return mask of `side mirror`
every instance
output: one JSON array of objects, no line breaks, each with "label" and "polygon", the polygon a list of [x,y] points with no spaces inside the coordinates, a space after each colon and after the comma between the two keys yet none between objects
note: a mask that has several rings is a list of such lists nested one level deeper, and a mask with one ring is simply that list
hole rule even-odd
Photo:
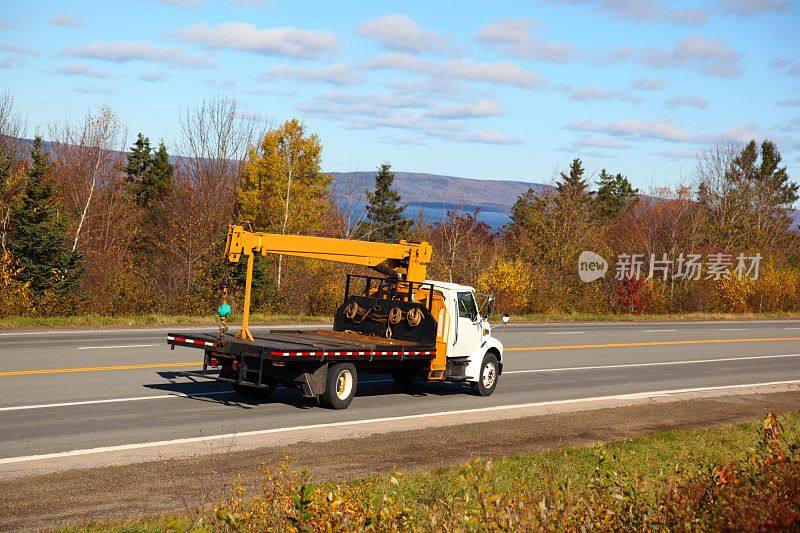
[{"label": "side mirror", "polygon": [[485,318],[487,318],[493,314],[494,310],[494,298],[490,297],[487,302],[486,307],[486,311]]},{"label": "side mirror", "polygon": [[502,321],[505,325],[506,324],[509,322],[510,318],[508,314],[504,314],[502,317]]}]

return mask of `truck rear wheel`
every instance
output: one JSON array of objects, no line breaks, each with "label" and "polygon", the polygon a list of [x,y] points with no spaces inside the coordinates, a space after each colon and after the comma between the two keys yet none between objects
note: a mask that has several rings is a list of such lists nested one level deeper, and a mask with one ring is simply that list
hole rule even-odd
[{"label": "truck rear wheel", "polygon": [[496,356],[492,352],[487,352],[484,357],[481,366],[478,381],[470,383],[471,389],[473,393],[479,396],[490,396],[494,391],[497,385],[499,374],[498,370],[499,366]]},{"label": "truck rear wheel", "polygon": [[357,372],[355,366],[350,363],[339,363],[328,367],[327,380],[324,392],[320,396],[320,402],[325,406],[334,409],[346,409],[351,403],[356,391],[357,381]]},{"label": "truck rear wheel", "polygon": [[278,385],[277,381],[272,381],[274,382],[265,383],[266,387],[264,388],[245,385],[237,383],[233,385],[234,390],[240,395],[251,398],[258,399],[266,399],[272,396]]}]

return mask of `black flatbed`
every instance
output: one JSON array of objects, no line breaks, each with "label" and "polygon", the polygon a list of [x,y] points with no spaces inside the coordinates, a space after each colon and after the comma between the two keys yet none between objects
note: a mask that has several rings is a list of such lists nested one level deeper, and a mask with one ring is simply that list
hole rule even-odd
[{"label": "black flatbed", "polygon": [[322,360],[331,359],[356,359],[360,360],[389,359],[431,359],[435,357],[435,346],[410,341],[374,336],[351,331],[335,331],[323,329],[311,330],[297,330],[283,329],[254,333],[252,341],[246,341],[229,333],[224,334],[205,332],[183,333],[179,332],[167,334],[168,344],[173,345],[200,348],[207,351],[220,354],[258,356],[273,359],[297,358]]}]

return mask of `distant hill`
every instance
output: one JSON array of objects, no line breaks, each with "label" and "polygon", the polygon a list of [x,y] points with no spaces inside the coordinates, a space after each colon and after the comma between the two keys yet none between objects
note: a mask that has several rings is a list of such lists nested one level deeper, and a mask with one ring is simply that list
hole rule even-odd
[{"label": "distant hill", "polygon": [[[540,193],[552,187],[539,183],[505,180],[483,180],[425,173],[417,173],[396,171],[394,184],[407,208],[406,215],[414,217],[421,208],[425,219],[429,222],[437,222],[445,218],[447,210],[458,210],[464,212],[471,212],[480,207],[479,219],[497,229],[509,220],[511,208],[518,197],[530,188]],[[340,203],[352,190],[363,199],[363,191],[374,187],[375,171],[342,173],[334,172],[333,193]]]},{"label": "distant hill", "polygon": [[[472,212],[480,206],[479,220],[488,224],[496,231],[510,220],[511,208],[518,197],[530,188],[539,193],[554,188],[550,185],[532,182],[509,180],[484,180],[435,174],[395,171],[395,187],[401,195],[403,203],[407,205],[406,216],[416,217],[419,210],[423,210],[423,218],[430,223],[436,223],[445,219],[448,210],[457,210],[463,212]],[[332,172],[334,197],[340,202],[348,195],[348,191],[355,191],[359,199],[357,203],[358,207],[363,209],[364,201],[364,190],[374,188],[375,171],[356,171],[354,172]],[[800,224],[800,210],[796,209],[789,212],[796,230]],[[51,143],[44,141],[45,150],[52,151]],[[25,145],[31,146],[33,141],[29,139],[22,139]],[[174,164],[181,156],[170,156]]]}]

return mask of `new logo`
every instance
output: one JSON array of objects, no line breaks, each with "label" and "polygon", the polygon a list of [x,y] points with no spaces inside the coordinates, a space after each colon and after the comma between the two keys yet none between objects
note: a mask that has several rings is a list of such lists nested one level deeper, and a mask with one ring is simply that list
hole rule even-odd
[{"label": "new logo", "polygon": [[578,260],[578,273],[581,280],[587,283],[594,281],[603,277],[608,270],[608,264],[604,258],[594,252],[588,251],[582,251]]}]

